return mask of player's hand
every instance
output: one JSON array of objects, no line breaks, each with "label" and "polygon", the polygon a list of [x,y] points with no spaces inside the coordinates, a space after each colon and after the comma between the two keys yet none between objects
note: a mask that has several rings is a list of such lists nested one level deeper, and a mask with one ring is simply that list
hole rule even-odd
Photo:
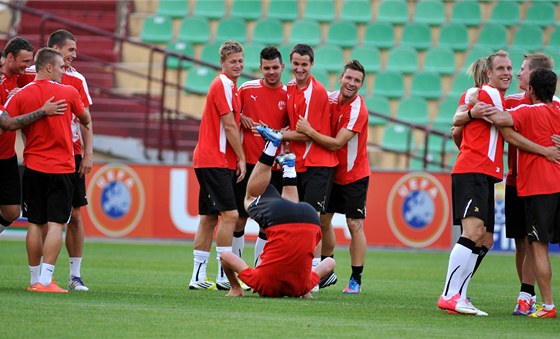
[{"label": "player's hand", "polygon": [[546,158],[548,160],[557,164],[560,164],[560,150],[558,147],[554,146],[548,146],[550,147],[546,147],[546,149],[544,155]]},{"label": "player's hand", "polygon": [[245,178],[246,172],[246,164],[245,160],[238,160],[237,165],[237,169],[236,173],[237,177],[237,181],[235,182],[239,183]]},{"label": "player's hand", "polygon": [[553,134],[551,138],[551,139],[557,148],[560,148],[560,135],[554,134]]},{"label": "player's hand", "polygon": [[79,172],[78,172],[81,178],[85,175],[90,173],[92,169],[93,161],[93,155],[89,154],[84,154],[83,158],[80,164]]},{"label": "player's hand", "polygon": [[308,120],[301,116],[300,116],[296,125],[296,131],[304,134],[308,135],[313,129],[309,123]]},{"label": "player's hand", "polygon": [[66,110],[67,106],[64,99],[58,101],[54,101],[54,96],[53,96],[45,102],[45,103],[42,107],[42,109],[47,113],[45,114],[49,116],[52,115],[64,115],[64,114]]},{"label": "player's hand", "polygon": [[480,89],[476,88],[470,97],[470,99],[467,105],[474,106],[478,103],[478,94],[479,90]]},{"label": "player's hand", "polygon": [[248,130],[252,130],[257,125],[251,118],[244,115],[241,115],[240,118],[240,123],[242,127]]}]

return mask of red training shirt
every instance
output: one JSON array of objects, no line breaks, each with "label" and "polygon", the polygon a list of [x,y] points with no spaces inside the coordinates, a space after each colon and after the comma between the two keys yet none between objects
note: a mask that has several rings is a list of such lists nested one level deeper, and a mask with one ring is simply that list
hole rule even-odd
[{"label": "red training shirt", "polygon": [[[14,157],[16,154],[15,150],[16,132],[14,131],[4,131],[0,138],[0,159],[8,159]],[[17,80],[19,76],[18,74],[8,77],[3,73],[0,79],[0,104],[6,105],[8,98],[9,93],[14,89],[19,87],[17,83]]]}]

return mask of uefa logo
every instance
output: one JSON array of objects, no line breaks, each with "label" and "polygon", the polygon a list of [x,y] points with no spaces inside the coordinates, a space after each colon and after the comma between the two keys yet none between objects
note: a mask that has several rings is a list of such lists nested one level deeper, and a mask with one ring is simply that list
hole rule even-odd
[{"label": "uefa logo", "polygon": [[414,172],[406,175],[399,179],[392,188],[388,197],[387,212],[390,227],[394,235],[405,245],[416,248],[422,248],[428,246],[438,239],[447,226],[449,217],[449,203],[447,195],[442,185],[437,178],[427,173],[421,172]]},{"label": "uefa logo", "polygon": [[95,227],[104,234],[111,237],[121,237],[131,232],[137,225],[142,216],[145,204],[145,198],[144,189],[138,175],[129,167],[123,164],[107,164],[98,170],[91,179],[88,188],[88,195],[90,202],[87,206],[89,214]]}]

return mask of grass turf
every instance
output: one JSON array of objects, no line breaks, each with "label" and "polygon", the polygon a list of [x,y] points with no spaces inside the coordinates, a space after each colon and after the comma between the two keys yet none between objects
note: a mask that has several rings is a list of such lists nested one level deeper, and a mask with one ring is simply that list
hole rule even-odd
[{"label": "grass turf", "polygon": [[[336,251],[338,284],[320,291],[314,300],[292,299],[267,299],[251,295],[245,298],[225,298],[225,291],[190,291],[187,286],[192,270],[192,245],[188,243],[106,243],[86,242],[82,274],[91,291],[65,294],[43,294],[26,292],[29,279],[24,241],[2,240],[0,244],[0,307],[2,322],[0,338],[40,337],[275,337],[438,337],[442,338],[484,336],[499,337],[558,336],[559,319],[531,319],[511,315],[519,289],[513,256],[489,253],[468,290],[475,305],[489,313],[489,317],[450,315],[438,311],[436,303],[444,283],[448,257],[448,252],[373,250],[368,252],[363,276],[362,293],[358,295],[343,295],[341,291],[350,275],[349,257],[346,250]],[[62,249],[54,276],[62,287],[66,284],[69,270],[66,251]],[[559,256],[552,256],[553,272],[560,271]],[[216,270],[215,260],[210,261],[209,276],[213,278]],[[249,263],[252,259],[252,248],[247,248],[244,257]],[[557,279],[553,279],[556,300],[560,300]]]}]

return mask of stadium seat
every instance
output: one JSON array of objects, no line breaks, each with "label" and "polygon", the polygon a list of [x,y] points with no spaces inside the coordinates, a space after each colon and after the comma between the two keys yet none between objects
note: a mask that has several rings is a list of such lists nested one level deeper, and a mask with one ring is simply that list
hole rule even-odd
[{"label": "stadium seat", "polygon": [[425,57],[424,66],[424,71],[435,72],[444,75],[451,75],[456,71],[455,56],[453,50],[448,47],[435,47],[428,50]]},{"label": "stadium seat", "polygon": [[246,23],[243,19],[234,17],[228,17],[230,18],[221,19],[218,23],[215,40],[218,42],[223,42],[229,40],[234,40],[239,42],[243,44],[247,39]]},{"label": "stadium seat", "polygon": [[515,94],[521,92],[523,91],[519,88],[518,79],[516,75],[516,73],[518,72],[514,71],[514,76],[513,76],[511,81],[510,86],[506,92],[506,96],[507,95]]},{"label": "stadium seat", "polygon": [[[551,54],[558,54],[560,51],[560,26],[557,26],[555,30],[550,34],[548,44],[546,45],[545,52]],[[560,62],[560,60],[555,60],[555,64]]]},{"label": "stadium seat", "polygon": [[412,78],[412,82],[410,92],[410,96],[417,96],[422,97],[426,99],[433,100],[438,99],[442,93],[440,76],[436,73],[430,72],[421,72],[419,73],[415,73]]},{"label": "stadium seat", "polygon": [[314,67],[311,72],[315,79],[321,83],[328,91],[332,91],[333,89],[331,85],[330,86],[329,75],[326,69],[318,68],[317,69]]},{"label": "stadium seat", "polygon": [[283,34],[283,28],[282,23],[279,19],[270,18],[266,19],[262,19],[256,22],[253,35],[252,41],[258,43],[262,43],[268,45],[274,45],[276,46],[281,45],[284,39]]},{"label": "stadium seat", "polygon": [[401,99],[398,105],[397,113],[396,117],[407,122],[415,124],[423,125],[427,124],[429,119],[427,102],[424,98],[412,96],[404,99]]},{"label": "stadium seat", "polygon": [[481,12],[480,5],[478,1],[460,1],[454,3],[452,9],[451,19],[450,21],[454,23],[459,23],[464,24],[470,27],[480,26],[481,22]]},{"label": "stadium seat", "polygon": [[308,44],[313,47],[318,46],[321,42],[321,29],[319,24],[317,21],[308,19],[300,19],[302,20],[295,21],[292,26],[289,42],[292,46],[298,43],[304,43]]},{"label": "stadium seat", "polygon": [[232,4],[230,16],[233,17],[238,17],[243,19],[247,21],[258,20],[262,15],[262,1],[258,0],[238,0],[233,2],[233,6]]},{"label": "stadium seat", "polygon": [[456,23],[451,23],[442,27],[440,32],[438,46],[443,47],[447,47],[451,48],[455,51],[465,51],[469,46],[469,36],[467,28],[464,24]]},{"label": "stadium seat", "polygon": [[455,77],[452,82],[452,86],[451,90],[447,94],[448,97],[455,97],[459,98],[466,90],[474,86],[474,82],[473,78],[468,75],[464,72],[459,72]]},{"label": "stadium seat", "polygon": [[381,59],[381,55],[379,49],[373,46],[362,46],[360,47],[356,47],[352,50],[350,55],[350,59],[354,59],[359,61],[364,67],[367,73],[376,73],[380,71]]},{"label": "stadium seat", "polygon": [[268,17],[271,18],[278,19],[282,21],[293,21],[299,18],[298,8],[298,4],[297,0],[270,0],[269,4],[268,13]]},{"label": "stadium seat", "polygon": [[315,49],[314,69],[323,69],[331,73],[339,73],[341,69],[344,64],[344,58],[343,51],[340,46],[334,45],[323,45]]},{"label": "stadium seat", "polygon": [[203,45],[200,58],[203,61],[213,64],[218,65],[220,64],[220,60],[219,49],[221,45],[221,43],[217,42],[210,42],[204,45]]},{"label": "stadium seat", "polygon": [[526,17],[522,24],[527,25],[535,25],[541,27],[551,26],[556,24],[555,19],[555,7],[553,3],[543,1],[537,2],[533,1],[529,8],[528,8]]},{"label": "stadium seat", "polygon": [[210,39],[210,26],[207,18],[203,17],[191,16],[192,17],[187,17],[182,20],[179,30],[177,40],[181,41],[188,42],[195,44],[202,44],[207,43]]},{"label": "stadium seat", "polygon": [[188,15],[189,8],[188,7],[189,4],[188,1],[180,0],[160,0],[157,7],[156,14],[162,16],[167,16],[175,19],[178,18],[182,18]]},{"label": "stadium seat", "polygon": [[404,26],[402,33],[401,43],[400,41],[401,46],[409,46],[415,48],[416,50],[423,51],[431,47],[432,42],[431,33],[430,27],[426,24],[418,23],[409,23]]},{"label": "stadium seat", "polygon": [[166,43],[172,39],[173,35],[172,22],[171,18],[162,16],[154,15],[156,16],[150,16],[145,19],[140,37],[141,41],[148,43]]},{"label": "stadium seat", "polygon": [[349,20],[354,22],[358,24],[366,24],[372,20],[371,12],[372,13],[370,1],[366,0],[346,0],[343,4],[342,8],[341,19],[344,20]]},{"label": "stadium seat", "polygon": [[315,20],[322,23],[330,22],[334,20],[335,10],[334,1],[326,0],[307,0],[306,3],[303,18],[308,19]]},{"label": "stadium seat", "polygon": [[[383,96],[379,95],[375,95],[364,98],[364,102],[368,109],[368,111],[372,111],[378,113],[383,114],[387,116],[391,116],[391,109],[389,99]],[[368,124],[374,126],[381,125],[385,125],[387,122],[387,120],[375,115],[370,114],[369,117]]]},{"label": "stadium seat", "polygon": [[327,39],[326,43],[338,45],[343,48],[351,48],[357,45],[357,36],[358,34],[356,25],[351,21],[339,21],[330,24],[328,30]]},{"label": "stadium seat", "polygon": [[225,17],[225,0],[213,0],[209,1],[196,1],[193,15],[207,17],[205,18],[216,20],[221,19]]},{"label": "stadium seat", "polygon": [[383,131],[382,144],[383,148],[394,151],[401,152],[414,151],[414,146],[413,137],[411,132],[411,128],[408,126],[396,123],[390,123],[385,126]]},{"label": "stadium seat", "polygon": [[507,51],[512,62],[512,68],[514,76],[516,79],[516,75],[520,68],[524,60],[524,54],[525,56],[526,52],[524,49],[512,47],[507,50]]},{"label": "stadium seat", "polygon": [[[191,44],[183,41],[171,41],[167,44],[166,49],[170,51],[176,52],[183,55],[194,57],[194,53],[193,48]],[[173,56],[169,56],[166,63],[167,67],[171,69],[187,69],[191,67],[192,63],[191,61],[183,60],[180,61],[179,58]]]},{"label": "stadium seat", "polygon": [[507,30],[504,25],[499,24],[487,23],[480,31],[479,35],[479,39],[477,43],[478,47],[486,47],[491,48],[495,50],[503,49],[507,47]]},{"label": "stadium seat", "polygon": [[376,75],[373,93],[376,95],[381,95],[386,97],[390,99],[397,99],[401,98],[404,94],[404,82],[401,73],[392,71],[384,71],[386,72],[381,72]]},{"label": "stadium seat", "polygon": [[405,74],[412,74],[418,70],[418,54],[413,47],[405,46],[400,47],[396,47],[390,50],[388,54],[387,58],[386,71],[392,71],[397,72]]},{"label": "stadium seat", "polygon": [[437,115],[432,122],[432,128],[438,130],[442,131],[449,132],[453,124],[453,117],[457,109],[460,96],[449,95],[440,103]]},{"label": "stadium seat", "polygon": [[493,49],[486,47],[480,47],[476,45],[474,45],[466,54],[464,63],[463,68],[465,70],[475,61],[481,57],[486,57],[492,54],[493,53]]},{"label": "stadium seat", "polygon": [[515,33],[511,46],[522,49],[532,52],[543,49],[543,33],[542,29],[538,26],[532,25],[520,25]]},{"label": "stadium seat", "polygon": [[289,63],[291,48],[292,50],[293,45],[289,44],[285,44],[283,45],[282,45],[278,48],[286,65],[286,71],[290,61]]},{"label": "stadium seat", "polygon": [[441,157],[436,153],[428,153],[427,158],[428,163],[424,168],[424,160],[423,158],[424,154],[422,150],[419,150],[416,155],[410,158],[409,162],[408,169],[418,171],[418,170],[435,171],[442,171],[441,165],[435,164],[441,162]]},{"label": "stadium seat", "polygon": [[395,0],[393,1],[382,1],[378,8],[377,16],[376,20],[379,22],[389,23],[395,25],[402,25],[406,23],[409,19],[408,8],[406,2],[402,1]]},{"label": "stadium seat", "polygon": [[498,24],[503,25],[507,27],[513,26],[519,24],[520,17],[520,13],[519,4],[511,1],[498,1],[494,7],[491,15],[487,23]]},{"label": "stadium seat", "polygon": [[252,43],[246,44],[243,46],[244,52],[244,72],[248,73],[258,71],[260,67],[260,53],[265,46],[264,44],[254,42]]},{"label": "stadium seat", "polygon": [[394,29],[392,25],[388,23],[383,23],[375,22],[367,25],[365,30],[364,37],[363,45],[372,46],[376,47],[382,50],[390,49],[394,46],[395,42],[395,36]]},{"label": "stadium seat", "polygon": [[195,66],[190,69],[185,79],[184,90],[190,93],[199,94],[206,94],[211,83],[215,77],[216,73],[213,69],[205,67],[199,66]]},{"label": "stadium seat", "polygon": [[430,25],[431,26],[441,26],[445,21],[445,8],[443,2],[436,0],[424,0],[417,3],[415,7],[415,11],[414,15],[413,22]]}]

